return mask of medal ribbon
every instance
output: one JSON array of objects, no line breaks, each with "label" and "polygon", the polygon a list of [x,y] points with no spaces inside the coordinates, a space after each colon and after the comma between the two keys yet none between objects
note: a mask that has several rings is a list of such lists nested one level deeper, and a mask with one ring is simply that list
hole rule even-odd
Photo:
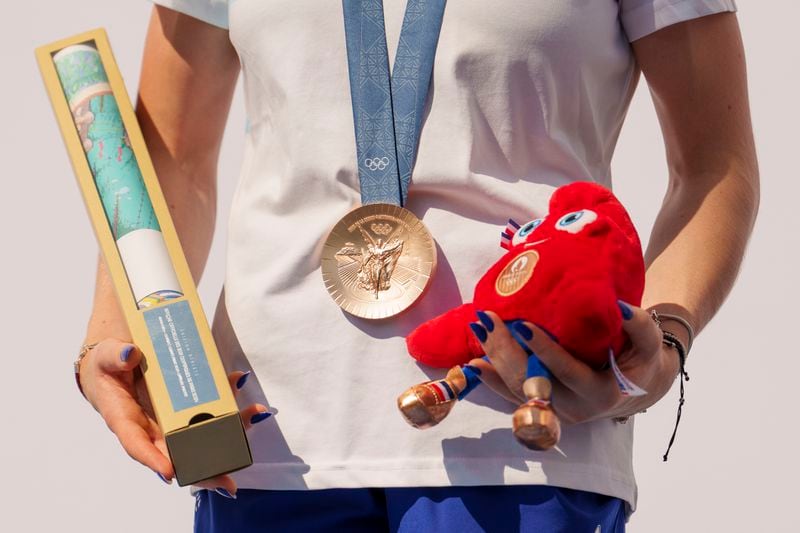
[{"label": "medal ribbon", "polygon": [[423,112],[429,88],[436,46],[438,41],[446,0],[408,0],[393,69],[390,75],[382,0],[343,0],[343,5],[347,52],[362,204],[385,203],[403,206],[406,201],[420,135]]}]

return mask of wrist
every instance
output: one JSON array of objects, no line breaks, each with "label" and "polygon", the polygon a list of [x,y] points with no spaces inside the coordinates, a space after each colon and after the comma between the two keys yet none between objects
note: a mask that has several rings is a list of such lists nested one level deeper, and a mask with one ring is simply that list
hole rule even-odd
[{"label": "wrist", "polygon": [[687,355],[691,349],[697,329],[694,325],[694,321],[690,312],[680,306],[673,304],[657,304],[646,308],[651,314],[655,313],[654,318],[662,331],[667,333],[679,341],[680,341]]},{"label": "wrist", "polygon": [[690,335],[686,328],[678,322],[672,319],[663,317],[659,314],[659,318],[661,322],[661,330],[672,335],[678,339],[686,349],[688,354],[690,342]]},{"label": "wrist", "polygon": [[87,343],[84,343],[80,348],[76,359],[73,364],[74,375],[79,392],[83,395],[84,398],[88,400],[83,388],[80,377],[80,370],[81,364],[85,356],[93,349],[97,346],[98,342],[91,342]]}]

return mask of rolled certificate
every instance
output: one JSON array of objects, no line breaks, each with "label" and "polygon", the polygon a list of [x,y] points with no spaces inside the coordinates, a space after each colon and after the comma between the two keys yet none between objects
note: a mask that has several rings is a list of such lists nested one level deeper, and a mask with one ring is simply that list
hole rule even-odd
[{"label": "rolled certificate", "polygon": [[97,49],[90,44],[79,44],[66,47],[53,55],[53,61],[83,146],[112,233],[138,306],[142,308],[183,295],[168,254],[165,242],[144,183],[104,67]]},{"label": "rolled certificate", "polygon": [[132,338],[144,355],[140,367],[158,423],[162,429],[179,485],[186,485],[251,465],[252,459],[239,412],[187,263],[125,87],[113,57],[105,31],[95,30],[36,49],[38,61],[85,203]]}]

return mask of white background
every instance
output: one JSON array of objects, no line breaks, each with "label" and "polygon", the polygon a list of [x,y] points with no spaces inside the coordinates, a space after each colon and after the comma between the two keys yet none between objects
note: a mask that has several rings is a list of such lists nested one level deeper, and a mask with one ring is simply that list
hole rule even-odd
[{"label": "white background", "polygon": [[[101,420],[76,392],[70,367],[83,335],[90,308],[96,250],[94,238],[33,57],[34,47],[96,27],[105,26],[131,94],[135,93],[150,4],[142,0],[121,2],[15,2],[4,5],[0,38],[1,91],[0,152],[2,186],[0,280],[0,329],[2,336],[0,463],[2,474],[0,531],[162,532],[191,530],[193,501],[185,489],[164,486],[152,472],[130,461]],[[688,368],[691,375],[682,425],[669,464],[660,461],[674,422],[677,389],[637,421],[635,458],[641,505],[629,524],[630,531],[660,532],[683,531],[800,531],[797,515],[797,479],[800,475],[797,380],[800,375],[799,321],[800,227],[798,154],[800,150],[798,99],[800,95],[800,3],[788,0],[738,3],[750,75],[751,102],[762,177],[761,213],[738,284],[722,311],[696,342]],[[642,83],[633,103],[614,160],[616,192],[630,209],[641,234],[647,236],[667,183],[663,146],[646,86]],[[241,93],[236,94],[220,166],[220,227],[224,227],[242,147],[244,116]],[[213,310],[222,280],[225,229],[217,234],[208,268],[200,288],[206,310]]]}]

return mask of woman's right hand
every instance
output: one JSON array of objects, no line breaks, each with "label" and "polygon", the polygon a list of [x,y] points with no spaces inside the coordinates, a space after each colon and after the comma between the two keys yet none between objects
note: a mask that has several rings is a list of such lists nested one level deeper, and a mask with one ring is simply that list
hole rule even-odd
[{"label": "woman's right hand", "polygon": [[[169,457],[164,437],[156,421],[141,374],[136,371],[142,356],[140,350],[133,345],[113,338],[108,338],[100,342],[85,355],[80,364],[79,379],[86,398],[102,417],[110,430],[114,433],[129,456],[157,473],[165,482],[170,483],[174,475],[174,469]],[[229,475],[221,475],[195,484],[200,487],[215,490],[224,496],[235,497],[237,485]],[[239,411],[245,428],[270,417],[267,407],[261,404],[252,404]],[[235,394],[246,382],[248,373],[237,371],[229,374],[229,382]]]}]

